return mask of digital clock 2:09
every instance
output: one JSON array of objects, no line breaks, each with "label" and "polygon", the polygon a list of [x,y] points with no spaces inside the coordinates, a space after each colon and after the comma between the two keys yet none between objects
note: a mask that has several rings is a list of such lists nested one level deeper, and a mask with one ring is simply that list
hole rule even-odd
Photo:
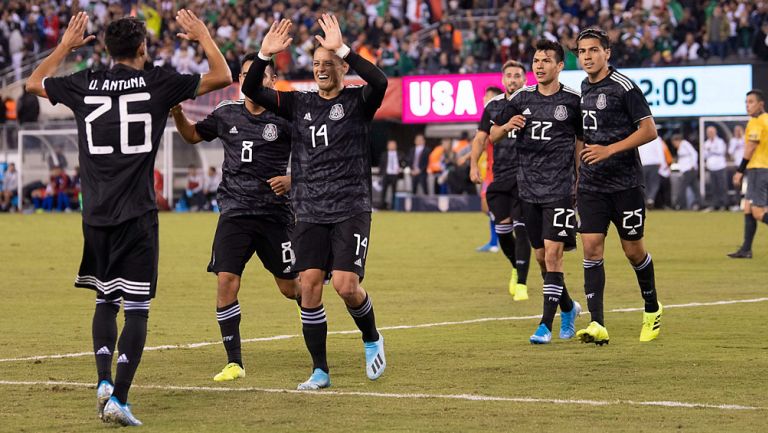
[{"label": "digital clock 2:09", "polygon": [[654,84],[652,80],[648,79],[642,79],[638,81],[639,85],[643,91],[643,94],[650,105],[661,105],[662,101],[667,105],[675,105],[679,102],[685,105],[691,105],[695,104],[697,98],[696,91],[696,81],[692,78],[686,78],[679,82],[674,78],[668,78],[663,83],[662,88],[654,88]]}]

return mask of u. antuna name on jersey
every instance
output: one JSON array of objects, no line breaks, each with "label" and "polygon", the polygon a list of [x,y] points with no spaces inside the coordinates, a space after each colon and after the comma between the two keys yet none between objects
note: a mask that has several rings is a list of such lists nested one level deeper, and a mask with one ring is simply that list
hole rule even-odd
[{"label": "u. antuna name on jersey", "polygon": [[65,77],[47,77],[42,83],[52,104],[62,103],[73,111],[78,131],[79,161],[83,202],[83,219],[86,224],[97,226],[116,225],[156,209],[153,172],[156,154],[164,132],[170,108],[183,101],[195,97],[200,81],[200,74],[188,75],[156,67],[146,70],[137,70],[121,64],[117,64],[109,70],[92,71],[86,70]]},{"label": "u. antuna name on jersey", "polygon": [[530,203],[550,203],[572,195],[574,191],[575,173],[575,142],[583,136],[580,112],[580,96],[577,91],[561,84],[559,91],[551,95],[544,95],[539,92],[537,85],[523,87],[513,94],[495,121],[498,125],[503,125],[516,115],[523,115],[526,120],[525,125],[521,130],[513,131],[519,159],[520,168],[517,175],[520,199]]},{"label": "u. antuna name on jersey", "polygon": [[267,110],[255,115],[248,111],[243,100],[238,101],[224,101],[217,106],[211,114],[195,125],[196,130],[203,139],[210,141],[219,138],[224,148],[224,161],[222,167],[222,179],[217,192],[217,200],[223,216],[257,215],[271,218],[283,223],[291,222],[293,217],[287,197],[275,195],[267,181],[271,178],[285,175],[291,151],[291,128],[289,122]]},{"label": "u. antuna name on jersey", "polygon": [[[585,144],[609,145],[627,138],[638,129],[638,122],[652,116],[649,106],[642,92],[633,81],[611,67],[608,75],[599,82],[591,83],[585,78],[581,86],[581,112],[583,123]],[[578,187],[585,190],[600,192],[614,192],[630,189],[643,184],[642,166],[637,149],[631,149],[594,164],[581,164]]]}]

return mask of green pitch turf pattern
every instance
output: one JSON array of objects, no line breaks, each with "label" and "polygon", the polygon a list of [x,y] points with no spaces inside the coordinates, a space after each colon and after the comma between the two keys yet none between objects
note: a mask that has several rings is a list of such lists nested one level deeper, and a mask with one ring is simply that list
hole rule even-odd
[{"label": "green pitch turf pattern", "polygon": [[[768,230],[760,225],[752,261],[725,258],[740,242],[743,218],[737,213],[678,213],[650,212],[646,243],[654,258],[660,300],[666,305],[661,337],[653,343],[639,344],[641,312],[606,312],[611,343],[602,347],[557,340],[558,318],[551,346],[531,346],[527,338],[535,330],[541,307],[541,281],[537,265],[531,265],[528,302],[513,302],[507,291],[509,266],[502,254],[476,254],[473,249],[487,241],[487,221],[481,214],[374,214],[365,287],[370,292],[380,327],[402,327],[385,331],[388,366],[384,376],[374,383],[366,379],[360,334],[330,334],[328,349],[334,393],[311,395],[286,392],[308,377],[310,368],[295,304],[281,297],[272,278],[256,260],[245,270],[240,297],[243,339],[261,339],[242,345],[247,377],[224,385],[210,379],[227,363],[215,318],[215,277],[205,272],[217,217],[210,214],[160,215],[161,255],[158,297],[151,305],[148,347],[213,342],[205,346],[146,351],[130,396],[135,415],[145,423],[142,431],[312,432],[415,431],[421,432],[554,431],[636,432],[641,431],[762,431],[768,410],[768,344],[765,339],[768,302]],[[87,432],[107,429],[94,415],[95,373],[90,336],[94,293],[72,287],[82,251],[81,226],[79,215],[0,215],[0,432]],[[643,307],[635,277],[622,254],[615,231],[610,233],[606,248],[606,310]],[[331,333],[356,329],[333,288],[326,286],[325,304]],[[571,293],[585,308],[580,251],[565,254],[565,279]],[[729,300],[753,300],[757,302],[704,305]],[[84,353],[78,356],[52,359],[48,355]],[[486,318],[507,318],[459,324],[445,324]],[[588,324],[588,313],[577,321],[578,329]],[[36,360],[8,361],[42,355]]]}]

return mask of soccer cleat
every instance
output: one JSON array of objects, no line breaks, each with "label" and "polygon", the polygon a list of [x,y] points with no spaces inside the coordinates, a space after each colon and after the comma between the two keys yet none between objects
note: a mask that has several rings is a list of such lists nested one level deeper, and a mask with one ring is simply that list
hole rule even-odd
[{"label": "soccer cleat", "polygon": [[640,335],[640,342],[648,342],[655,339],[659,336],[663,308],[661,303],[658,303],[658,311],[650,313],[644,312],[643,315],[643,323]]},{"label": "soccer cleat", "polygon": [[744,250],[740,249],[732,253],[727,254],[728,257],[733,258],[737,258],[751,259],[752,257],[752,252],[748,250]]},{"label": "soccer cleat", "polygon": [[297,386],[297,390],[316,390],[330,387],[331,384],[329,374],[322,370],[323,369],[316,368],[311,375],[308,380],[302,383]]},{"label": "soccer cleat", "polygon": [[551,342],[551,333],[545,324],[541,323],[529,340],[531,344],[547,344]]},{"label": "soccer cleat", "polygon": [[598,323],[594,321],[589,324],[587,328],[580,330],[576,333],[576,337],[583,343],[594,343],[601,346],[609,343],[609,335],[606,328]]},{"label": "soccer cleat", "polygon": [[131,411],[131,406],[128,404],[123,405],[118,401],[116,397],[110,397],[104,408],[102,420],[106,423],[118,424],[124,426],[141,426],[143,423],[134,416]]},{"label": "soccer cleat", "polygon": [[217,382],[230,381],[246,376],[245,369],[238,364],[233,362],[227,364],[222,370],[222,371],[214,376],[213,380]]},{"label": "soccer cleat", "polygon": [[527,286],[528,285],[522,284],[516,284],[515,287],[513,296],[513,300],[516,301],[524,301],[529,299],[528,295]]},{"label": "soccer cleat", "polygon": [[582,311],[581,305],[577,302],[573,300],[573,309],[569,312],[562,312],[562,310],[560,314],[561,320],[561,325],[559,335],[559,339],[571,339],[575,334],[575,321]]},{"label": "soccer cleat", "polygon": [[97,411],[99,418],[102,418],[104,408],[107,402],[110,398],[114,389],[114,387],[109,381],[103,380],[98,384],[96,396],[97,400]]},{"label": "soccer cleat", "polygon": [[476,249],[477,252],[485,252],[496,253],[499,251],[499,247],[489,242],[489,243],[477,248]]},{"label": "soccer cleat", "polygon": [[509,293],[514,297],[516,293],[516,287],[518,279],[518,274],[517,269],[513,267],[508,286]]},{"label": "soccer cleat", "polygon": [[375,342],[364,342],[366,362],[366,374],[370,380],[376,380],[381,376],[386,368],[386,360],[384,350],[384,340],[383,335],[379,334],[379,339]]}]

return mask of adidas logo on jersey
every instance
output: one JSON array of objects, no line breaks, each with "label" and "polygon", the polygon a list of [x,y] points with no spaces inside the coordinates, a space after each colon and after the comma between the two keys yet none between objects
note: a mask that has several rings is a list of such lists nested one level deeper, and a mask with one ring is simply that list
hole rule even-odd
[{"label": "adidas logo on jersey", "polygon": [[564,230],[563,230],[557,234],[559,235],[557,236],[563,237],[567,237],[568,235],[568,233]]},{"label": "adidas logo on jersey", "polygon": [[120,355],[118,358],[117,363],[129,363],[129,361],[126,355],[124,354],[120,354]]},{"label": "adidas logo on jersey", "polygon": [[97,357],[99,355],[111,355],[111,351],[109,350],[107,346],[102,346],[101,349],[100,347],[96,353]]},{"label": "adidas logo on jersey", "polygon": [[229,131],[230,134],[238,134],[238,130],[237,130],[236,126],[233,126]]},{"label": "adidas logo on jersey", "polygon": [[356,266],[361,267],[362,267],[362,261],[359,257],[354,263]]},{"label": "adidas logo on jersey", "polygon": [[283,271],[283,273],[290,273],[291,271],[291,266],[287,266]]},{"label": "adidas logo on jersey", "polygon": [[636,230],[633,228],[632,230],[628,232],[628,235],[636,235],[638,234]]},{"label": "adidas logo on jersey", "polygon": [[522,114],[525,115],[530,115],[532,114],[529,108],[526,108]]},{"label": "adidas logo on jersey", "polygon": [[311,114],[308,112],[307,112],[304,117],[304,120],[308,121],[312,121]]}]

